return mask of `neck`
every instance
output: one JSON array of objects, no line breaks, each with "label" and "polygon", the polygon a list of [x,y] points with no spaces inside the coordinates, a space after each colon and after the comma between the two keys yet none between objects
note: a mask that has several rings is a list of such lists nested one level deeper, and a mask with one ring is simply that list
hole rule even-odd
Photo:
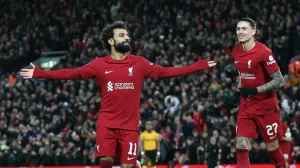
[{"label": "neck", "polygon": [[122,60],[126,57],[126,53],[122,53],[118,52],[113,48],[112,47],[111,53],[111,57],[116,60]]},{"label": "neck", "polygon": [[247,41],[242,43],[243,49],[246,51],[250,50],[254,47],[256,42],[254,38],[251,38],[251,39]]}]

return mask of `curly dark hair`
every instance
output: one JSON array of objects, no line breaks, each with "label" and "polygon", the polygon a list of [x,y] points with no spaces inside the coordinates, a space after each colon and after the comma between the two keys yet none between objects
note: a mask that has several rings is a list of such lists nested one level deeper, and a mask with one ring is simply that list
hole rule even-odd
[{"label": "curly dark hair", "polygon": [[111,24],[110,24],[103,28],[103,30],[102,30],[100,38],[101,38],[104,48],[108,50],[110,53],[111,51],[111,47],[109,43],[108,44],[108,39],[111,38],[113,38],[113,30],[118,28],[122,29],[126,29],[128,31],[127,27],[126,27],[124,22],[122,21],[116,21]]}]

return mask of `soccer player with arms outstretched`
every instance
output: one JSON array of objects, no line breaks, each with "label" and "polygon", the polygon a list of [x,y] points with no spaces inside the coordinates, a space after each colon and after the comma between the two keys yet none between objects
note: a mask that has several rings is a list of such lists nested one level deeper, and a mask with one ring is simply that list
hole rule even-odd
[{"label": "soccer player with arms outstretched", "polygon": [[44,71],[40,69],[32,64],[33,69],[22,69],[20,73],[23,78],[41,78],[61,80],[74,79],[81,79],[86,80],[92,78],[96,78],[102,100],[97,122],[96,149],[96,156],[100,156],[100,168],[111,168],[113,164],[116,152],[118,152],[121,165],[122,168],[128,168],[132,167],[136,164],[136,160],[138,149],[139,111],[140,103],[140,95],[143,81],[145,77],[156,78],[161,78],[181,76],[204,70],[217,64],[213,61],[201,60],[194,64],[182,67],[162,67],[152,63],[140,56],[136,56],[128,53],[130,50],[130,38],[129,33],[124,23],[120,21],[116,21],[102,30],[101,36],[104,46],[110,53],[110,55],[100,58],[94,60],[85,66],[73,69],[64,69],[53,71]]},{"label": "soccer player with arms outstretched", "polygon": [[259,129],[266,144],[268,154],[276,167],[281,167],[285,168],[285,160],[283,154],[279,149],[278,140],[283,137],[282,124],[280,118],[280,112],[276,95],[274,90],[280,88],[280,87],[284,81],[278,65],[270,49],[260,42],[256,41],[255,37],[259,34],[256,24],[251,18],[244,18],[239,21],[236,28],[236,33],[240,44],[233,50],[232,55],[234,57],[235,65],[239,73],[239,83],[238,90],[235,95],[237,97],[241,96],[236,128],[237,134],[236,138],[237,158],[237,164],[238,168],[249,168],[250,166],[249,155],[248,154],[251,144],[250,140],[258,137],[257,129]]}]

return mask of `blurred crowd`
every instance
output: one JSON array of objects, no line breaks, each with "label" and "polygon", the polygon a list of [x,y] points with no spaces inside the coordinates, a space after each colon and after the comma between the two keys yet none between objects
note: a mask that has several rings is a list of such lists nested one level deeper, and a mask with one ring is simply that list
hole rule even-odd
[{"label": "blurred crowd", "polygon": [[[288,71],[288,63],[292,57],[299,56],[300,48],[300,0],[273,0],[257,1],[235,0],[212,0],[208,1],[188,0],[79,0],[12,0],[0,2],[0,75],[0,166],[73,165],[99,165],[99,159],[94,157],[95,143],[95,123],[101,100],[95,80],[81,81],[21,80],[17,72],[30,62],[40,57],[41,52],[60,50],[68,51],[68,55],[64,55],[56,68],[72,68],[84,65],[97,57],[102,57],[108,54],[98,40],[99,34],[104,25],[115,20],[122,20],[126,22],[131,34],[133,54],[141,55],[153,62],[163,66],[182,66],[190,64],[200,59],[210,59],[218,62],[218,67],[187,76],[168,79],[146,79],[143,86],[140,111],[142,132],[144,128],[144,122],[150,120],[154,123],[154,129],[160,134],[161,154],[158,164],[201,164],[213,162],[223,164],[236,163],[234,135],[238,108],[229,105],[228,101],[236,89],[238,76],[229,53],[236,44],[235,27],[240,17],[251,17],[256,21],[263,34],[261,41],[271,48],[285,78],[285,84],[277,93],[283,121],[290,127],[294,141],[291,150],[291,163],[300,163],[300,90],[298,81],[290,78]],[[251,163],[271,163],[267,156],[265,143],[260,138],[253,141],[250,157]]]}]

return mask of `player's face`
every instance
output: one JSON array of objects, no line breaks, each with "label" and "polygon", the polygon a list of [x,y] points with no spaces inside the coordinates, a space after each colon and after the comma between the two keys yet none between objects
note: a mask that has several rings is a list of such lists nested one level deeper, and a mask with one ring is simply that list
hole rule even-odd
[{"label": "player's face", "polygon": [[111,46],[114,46],[117,52],[124,53],[125,53],[129,52],[131,47],[130,46],[130,40],[129,33],[124,29],[120,29],[118,28],[113,30],[114,34],[113,39],[113,45]]},{"label": "player's face", "polygon": [[256,32],[256,30],[252,28],[248,22],[244,21],[239,21],[241,22],[238,22],[236,29],[237,39],[238,37],[239,42],[244,43],[242,42],[246,42],[253,38],[254,38],[254,36]]},{"label": "player's face", "polygon": [[148,131],[152,130],[152,124],[146,124],[146,128]]}]

